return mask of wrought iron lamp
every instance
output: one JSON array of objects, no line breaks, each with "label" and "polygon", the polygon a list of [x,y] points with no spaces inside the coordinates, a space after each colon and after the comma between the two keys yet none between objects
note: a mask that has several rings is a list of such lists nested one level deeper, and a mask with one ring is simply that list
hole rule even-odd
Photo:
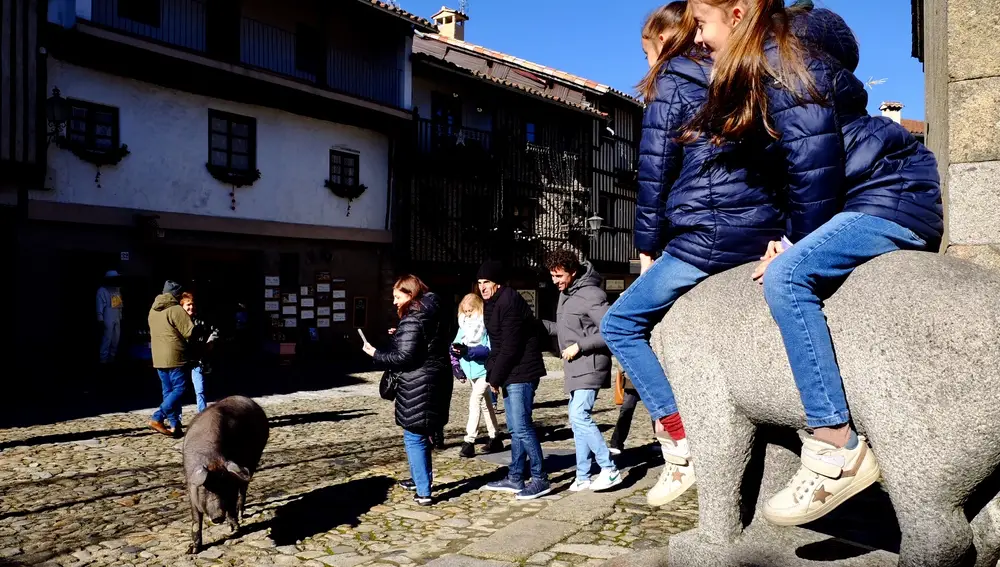
[{"label": "wrought iron lamp", "polygon": [[604,219],[598,215],[594,214],[586,219],[587,226],[586,230],[588,235],[592,238],[596,238],[600,233]]},{"label": "wrought iron lamp", "polygon": [[46,101],[46,116],[48,124],[48,128],[45,142],[50,143],[58,138],[61,134],[65,125],[70,119],[71,108],[67,100],[62,97],[58,87],[52,88],[52,95]]}]

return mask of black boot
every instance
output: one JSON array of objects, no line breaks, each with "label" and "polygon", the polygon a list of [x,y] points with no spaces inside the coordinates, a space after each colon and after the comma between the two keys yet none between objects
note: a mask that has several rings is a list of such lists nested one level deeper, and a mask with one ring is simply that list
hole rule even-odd
[{"label": "black boot", "polygon": [[464,442],[461,448],[460,452],[460,456],[464,458],[471,458],[475,457],[475,448],[474,443]]},{"label": "black boot", "polygon": [[491,438],[486,447],[485,452],[489,454],[503,452],[504,450],[504,445],[502,440],[497,437]]}]

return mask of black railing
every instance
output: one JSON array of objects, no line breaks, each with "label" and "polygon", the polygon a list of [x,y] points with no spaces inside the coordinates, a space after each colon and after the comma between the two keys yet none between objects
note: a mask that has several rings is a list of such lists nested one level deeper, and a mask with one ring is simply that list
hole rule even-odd
[{"label": "black railing", "polygon": [[132,34],[141,36],[194,51],[206,51],[206,12],[204,0],[166,0],[145,3],[135,2],[122,8],[124,3],[119,0],[93,0],[91,18],[93,22]]},{"label": "black railing", "polygon": [[398,226],[402,232],[398,241],[407,243],[405,253],[411,261],[473,265],[489,257],[503,258],[516,267],[540,268],[542,258],[549,249],[580,243],[590,202],[589,168],[583,156],[521,141],[516,137],[471,129],[457,128],[421,119],[417,124],[416,153],[412,191],[403,195],[400,209],[407,217]]},{"label": "black railing", "polygon": [[[399,68],[398,58],[385,48],[371,53],[363,53],[359,50],[335,46],[313,45],[314,37],[310,37],[308,41],[303,41],[293,32],[244,17],[241,26],[241,62],[245,64],[314,84],[324,82],[323,86],[343,93],[395,107],[402,107],[403,70]],[[298,49],[309,49],[308,53],[300,53]],[[324,70],[325,78],[319,74]]]}]

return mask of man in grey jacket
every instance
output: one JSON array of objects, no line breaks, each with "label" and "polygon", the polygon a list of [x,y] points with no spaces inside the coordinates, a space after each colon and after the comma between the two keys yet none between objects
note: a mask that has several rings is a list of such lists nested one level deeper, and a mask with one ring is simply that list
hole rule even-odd
[{"label": "man in grey jacket", "polygon": [[[613,463],[606,443],[592,415],[599,389],[609,387],[611,375],[611,355],[600,333],[600,323],[609,306],[605,292],[601,288],[601,277],[589,262],[581,262],[576,253],[570,250],[562,249],[549,253],[545,263],[554,283],[560,291],[556,321],[542,321],[549,335],[557,337],[564,361],[565,389],[569,396],[569,418],[576,446],[577,466],[576,479],[570,491],[595,490],[607,490],[621,483],[622,476]],[[601,474],[594,480],[590,479],[591,452],[601,468]]]}]

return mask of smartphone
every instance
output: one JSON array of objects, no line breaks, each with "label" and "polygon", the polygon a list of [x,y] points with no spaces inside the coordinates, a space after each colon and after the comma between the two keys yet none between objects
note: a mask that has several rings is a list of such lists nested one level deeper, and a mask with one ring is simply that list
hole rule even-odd
[{"label": "smartphone", "polygon": [[370,344],[366,337],[361,329],[357,329],[357,331],[364,344]]}]

